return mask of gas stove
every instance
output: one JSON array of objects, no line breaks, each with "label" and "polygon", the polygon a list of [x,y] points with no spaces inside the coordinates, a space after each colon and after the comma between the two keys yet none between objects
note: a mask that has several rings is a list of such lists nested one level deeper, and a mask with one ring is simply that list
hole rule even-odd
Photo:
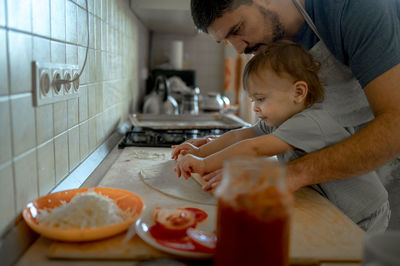
[{"label": "gas stove", "polygon": [[125,136],[118,147],[122,149],[129,146],[146,147],[170,147],[171,145],[175,145],[180,144],[185,141],[194,138],[198,138],[210,135],[219,136],[230,129],[167,129],[161,130],[145,128],[136,127],[132,126],[131,130],[126,133]]},{"label": "gas stove", "polygon": [[142,114],[133,114],[129,115],[132,126],[119,145],[120,149],[128,146],[149,147],[168,147],[179,144],[187,140],[211,135],[218,136],[233,129],[250,125],[232,114],[204,113],[197,115],[164,115]]}]

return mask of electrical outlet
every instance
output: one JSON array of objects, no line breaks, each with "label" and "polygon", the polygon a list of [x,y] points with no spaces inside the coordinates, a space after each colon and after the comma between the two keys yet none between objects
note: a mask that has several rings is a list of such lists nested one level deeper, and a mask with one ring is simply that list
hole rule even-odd
[{"label": "electrical outlet", "polygon": [[33,78],[33,101],[35,106],[38,106],[55,102],[77,97],[79,96],[79,79],[73,82],[65,83],[58,83],[57,80],[72,80],[79,76],[79,66],[66,64],[43,63],[34,61],[32,64]]}]

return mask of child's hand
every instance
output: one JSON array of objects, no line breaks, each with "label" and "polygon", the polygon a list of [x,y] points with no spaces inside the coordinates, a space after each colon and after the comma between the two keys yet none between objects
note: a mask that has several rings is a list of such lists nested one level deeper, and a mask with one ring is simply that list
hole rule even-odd
[{"label": "child's hand", "polygon": [[187,154],[179,159],[177,162],[176,166],[174,170],[180,178],[183,174],[183,177],[186,179],[190,178],[192,172],[197,173],[201,175],[205,172],[205,166],[204,159],[199,157],[197,157],[191,154]]},{"label": "child's hand", "polygon": [[171,156],[171,159],[178,159],[179,154],[180,155],[184,155],[189,154],[198,155],[199,148],[189,143],[186,142],[176,146],[172,146],[174,149]]},{"label": "child's hand", "polygon": [[203,180],[207,181],[207,185],[206,183],[202,188],[204,191],[208,191],[213,190],[217,187],[218,187],[222,180],[222,169],[219,169],[204,176],[203,175]]},{"label": "child's hand", "polygon": [[216,139],[217,137],[212,135],[208,135],[210,136],[202,137],[203,138],[190,139],[186,141],[185,142],[185,143],[189,143],[197,147],[199,147],[208,143]]}]

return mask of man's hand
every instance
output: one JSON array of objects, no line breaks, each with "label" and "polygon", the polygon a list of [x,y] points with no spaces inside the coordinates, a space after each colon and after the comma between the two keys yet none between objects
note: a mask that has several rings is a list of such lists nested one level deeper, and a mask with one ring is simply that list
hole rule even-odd
[{"label": "man's hand", "polygon": [[183,175],[184,178],[187,179],[191,177],[191,173],[197,173],[201,175],[203,175],[205,171],[205,166],[204,159],[199,157],[197,157],[191,154],[188,154],[179,158],[177,161],[176,168],[175,166],[174,170],[180,178]]}]

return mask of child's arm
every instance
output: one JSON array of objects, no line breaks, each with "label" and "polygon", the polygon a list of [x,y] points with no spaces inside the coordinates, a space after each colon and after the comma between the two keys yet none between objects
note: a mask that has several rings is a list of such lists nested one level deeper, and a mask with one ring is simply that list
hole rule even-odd
[{"label": "child's arm", "polygon": [[201,175],[212,172],[218,169],[222,168],[224,161],[233,157],[242,156],[271,156],[283,153],[286,151],[293,149],[293,147],[275,136],[271,134],[261,136],[243,140],[237,143],[227,147],[210,155],[205,158],[202,158],[191,155],[184,156],[177,164],[176,169],[178,176],[182,175],[186,178],[188,178],[192,172],[198,173]]},{"label": "child's arm", "polygon": [[201,157],[205,157],[223,149],[231,145],[244,139],[252,138],[256,136],[256,135],[251,128],[244,128],[230,131],[225,133],[219,137],[214,140],[207,143],[199,147],[199,148],[191,144],[186,142],[174,147],[174,151],[172,152],[171,159],[177,159],[179,155],[192,154]]},{"label": "child's arm", "polygon": [[203,158],[213,154],[222,150],[234,144],[244,140],[249,139],[256,137],[256,135],[252,129],[250,128],[243,128],[241,129],[233,130],[225,133],[213,141],[210,142],[204,145],[199,148],[198,156],[203,157]]}]

